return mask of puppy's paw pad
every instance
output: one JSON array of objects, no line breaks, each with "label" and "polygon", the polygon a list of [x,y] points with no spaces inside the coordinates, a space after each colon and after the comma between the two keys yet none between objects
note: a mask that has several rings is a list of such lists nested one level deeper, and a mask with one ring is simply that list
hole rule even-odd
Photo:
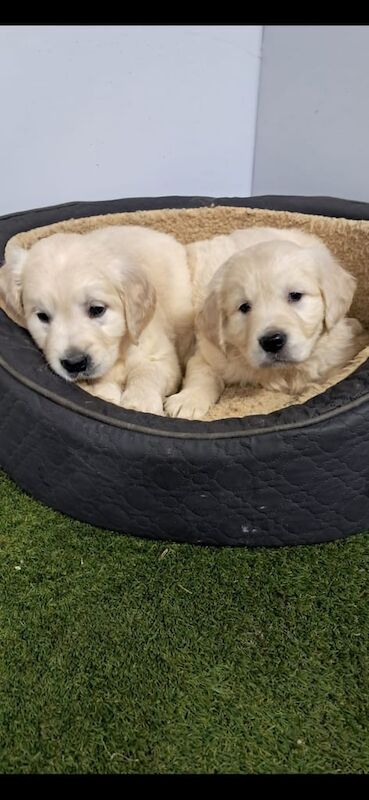
[{"label": "puppy's paw pad", "polygon": [[210,405],[206,399],[192,392],[183,389],[181,392],[171,396],[166,399],[164,405],[166,413],[171,417],[176,417],[186,419],[190,419],[199,420],[203,419],[209,409]]}]

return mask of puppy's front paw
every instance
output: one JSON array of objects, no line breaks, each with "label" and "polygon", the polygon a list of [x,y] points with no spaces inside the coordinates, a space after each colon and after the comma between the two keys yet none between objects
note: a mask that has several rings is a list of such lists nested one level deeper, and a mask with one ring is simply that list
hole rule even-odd
[{"label": "puppy's front paw", "polygon": [[211,404],[203,394],[187,389],[183,389],[182,391],[167,398],[164,404],[165,410],[168,415],[172,417],[177,417],[187,419],[196,419],[201,420],[206,414],[209,409]]},{"label": "puppy's front paw", "polygon": [[100,386],[99,382],[93,383],[89,383],[87,380],[78,384],[80,387],[92,395],[112,404],[120,405],[122,392],[121,388],[116,384],[112,383],[102,384]]},{"label": "puppy's front paw", "polygon": [[119,404],[126,409],[138,411],[144,413],[149,413],[159,415],[163,415],[163,402],[161,396],[158,394],[144,394],[144,392],[139,392],[128,388],[124,391]]}]

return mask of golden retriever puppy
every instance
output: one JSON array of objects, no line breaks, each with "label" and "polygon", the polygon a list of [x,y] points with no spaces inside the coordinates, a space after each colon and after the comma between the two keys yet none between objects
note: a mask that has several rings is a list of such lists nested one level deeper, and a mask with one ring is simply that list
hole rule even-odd
[{"label": "golden retriever puppy", "polygon": [[53,370],[65,380],[77,383],[89,392],[126,408],[158,414],[163,414],[163,397],[176,391],[181,379],[180,359],[184,360],[193,332],[193,318],[190,280],[185,248],[171,236],[139,226],[111,226],[83,234],[57,233],[38,241],[27,251],[9,243],[5,254],[5,264],[0,270],[0,303],[11,318],[27,328]]},{"label": "golden retriever puppy", "polygon": [[[193,276],[197,342],[194,353],[188,363],[182,390],[165,401],[168,415],[200,420],[218,399],[227,384],[251,384],[294,393],[300,392],[310,383],[319,382],[332,371],[348,362],[363,346],[360,322],[345,317],[354,298],[355,278],[344,270],[321,240],[314,236],[295,229],[252,228],[191,245],[188,250]],[[225,255],[227,260],[219,266]]]}]

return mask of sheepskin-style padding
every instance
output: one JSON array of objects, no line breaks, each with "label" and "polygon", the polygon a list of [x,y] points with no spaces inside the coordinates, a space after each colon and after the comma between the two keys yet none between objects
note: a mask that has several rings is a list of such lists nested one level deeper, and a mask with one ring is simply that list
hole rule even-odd
[{"label": "sheepskin-style padding", "polygon": [[[78,219],[72,219],[18,234],[9,241],[7,247],[11,247],[15,243],[28,248],[37,240],[57,232],[86,232],[105,225],[130,224],[148,226],[174,235],[184,244],[241,228],[251,226],[298,227],[318,236],[323,240],[344,267],[358,278],[358,286],[350,314],[356,317],[369,329],[369,221],[351,220],[279,211],[218,206],[194,209],[140,211],[129,213],[110,214]],[[312,386],[301,395],[295,396],[252,387],[231,387],[226,390],[217,404],[211,409],[206,418],[208,420],[268,413],[289,406],[303,403],[310,398],[321,393],[334,384],[344,379],[369,357],[368,345],[344,368],[331,379],[321,384]]]}]

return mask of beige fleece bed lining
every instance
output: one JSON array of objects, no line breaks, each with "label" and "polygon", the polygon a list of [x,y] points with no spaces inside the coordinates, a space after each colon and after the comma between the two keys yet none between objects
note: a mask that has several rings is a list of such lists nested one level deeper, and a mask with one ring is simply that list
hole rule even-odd
[{"label": "beige fleece bed lining", "polygon": [[[298,227],[321,237],[339,259],[342,265],[358,278],[358,286],[350,314],[356,317],[369,329],[369,303],[367,298],[369,283],[369,221],[339,219],[291,212],[218,206],[198,209],[169,209],[150,211],[141,211],[102,215],[78,219],[73,219],[33,229],[13,236],[7,246],[15,244],[28,248],[37,240],[56,232],[85,232],[104,225],[129,224],[142,225],[175,235],[184,244],[222,233],[228,233],[239,228],[258,225],[278,227]],[[207,416],[207,420],[265,414],[293,405],[300,404],[324,391],[348,376],[369,357],[369,345],[332,380],[310,388],[298,397],[258,388],[247,387],[243,389],[236,387],[228,388]]]}]

